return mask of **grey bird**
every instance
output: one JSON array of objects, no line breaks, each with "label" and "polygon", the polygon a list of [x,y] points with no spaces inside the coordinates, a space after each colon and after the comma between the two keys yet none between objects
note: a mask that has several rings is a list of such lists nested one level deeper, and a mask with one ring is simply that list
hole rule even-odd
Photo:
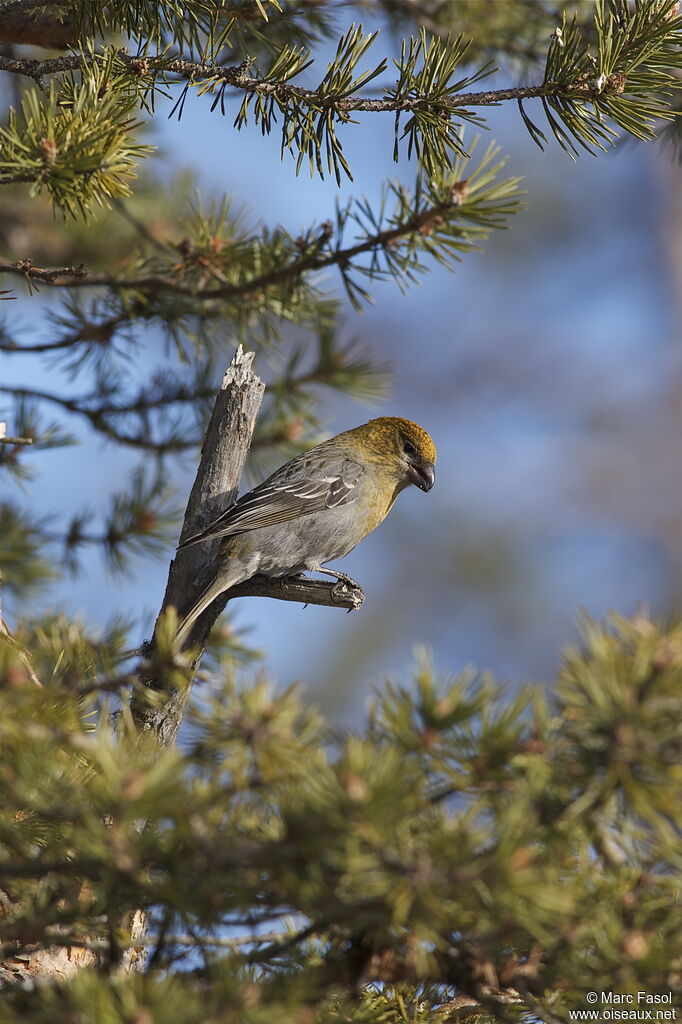
[{"label": "grey bird", "polygon": [[175,645],[183,647],[197,619],[220,594],[258,574],[273,577],[292,576],[304,571],[319,571],[343,579],[344,575],[322,567],[329,561],[343,557],[384,520],[399,492],[412,483],[427,492],[433,486],[436,451],[429,433],[412,421],[396,417],[380,417],[336,436],[293,458],[234,504],[199,533],[185,540],[178,548],[218,538],[222,540],[208,584],[203,587],[179,626]]}]

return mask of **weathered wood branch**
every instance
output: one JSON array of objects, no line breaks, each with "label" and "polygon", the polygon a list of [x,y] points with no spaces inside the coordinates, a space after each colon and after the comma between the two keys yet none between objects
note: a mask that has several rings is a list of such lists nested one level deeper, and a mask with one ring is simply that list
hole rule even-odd
[{"label": "weathered wood branch", "polygon": [[272,598],[287,601],[329,607],[339,607],[351,611],[358,609],[364,601],[364,593],[359,586],[352,586],[342,581],[332,583],[301,576],[274,579],[262,576],[257,576],[231,589],[230,598],[255,596]]},{"label": "weathered wood branch", "polygon": [[[264,384],[251,369],[254,353],[244,353],[240,345],[223,379],[205,435],[196,477],[190,493],[180,537],[181,541],[204,527],[235,501],[264,391]],[[207,569],[216,553],[217,541],[209,545],[194,545],[180,551],[171,562],[161,612],[171,605],[181,610],[188,604],[188,595],[194,595],[198,579]],[[134,717],[143,728],[154,732],[162,746],[172,746],[177,736],[189,693],[189,689],[168,694],[169,698],[160,708],[151,708],[135,695],[131,704]],[[216,600],[199,619],[192,634],[192,642],[203,650],[212,628],[226,601]],[[142,666],[141,674],[148,686],[164,691],[166,685]]]},{"label": "weathered wood branch", "polygon": [[[199,532],[235,501],[265,388],[264,384],[252,369],[253,353],[244,353],[240,346],[225,374],[204,439],[198,470],[187,505],[180,540]],[[201,656],[215,622],[228,601],[236,597],[256,596],[354,610],[362,604],[365,596],[359,586],[343,582],[330,583],[301,576],[277,579],[259,576],[244,582],[217,598],[198,619],[190,636],[190,644]],[[168,698],[161,707],[150,707],[140,692],[134,694],[131,707],[134,717],[140,726],[153,732],[162,746],[172,746],[176,739],[190,690],[168,692],[168,683],[157,677],[149,662],[143,662],[138,672],[148,687],[167,692]],[[193,545],[178,551],[171,565],[161,611],[173,605],[181,614],[191,607],[196,592],[211,569],[219,544],[218,539],[209,544]]]}]

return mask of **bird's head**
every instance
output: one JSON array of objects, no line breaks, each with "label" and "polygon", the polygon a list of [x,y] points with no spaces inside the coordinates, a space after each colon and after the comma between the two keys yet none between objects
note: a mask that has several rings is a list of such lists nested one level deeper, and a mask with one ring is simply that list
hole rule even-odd
[{"label": "bird's head", "polygon": [[381,417],[369,421],[365,426],[371,447],[383,458],[390,454],[397,467],[401,487],[413,484],[425,492],[430,490],[435,480],[436,449],[432,438],[421,426],[407,419],[396,417]]}]

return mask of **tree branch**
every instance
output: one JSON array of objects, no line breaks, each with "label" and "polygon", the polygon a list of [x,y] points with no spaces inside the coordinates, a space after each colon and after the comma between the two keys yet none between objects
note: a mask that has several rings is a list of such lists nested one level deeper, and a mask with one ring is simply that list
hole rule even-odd
[{"label": "tree branch", "polygon": [[[573,82],[546,81],[542,84],[450,94],[446,97],[426,95],[401,95],[379,98],[346,96],[293,85],[268,79],[249,77],[246,73],[251,61],[229,66],[169,57],[162,54],[140,57],[132,56],[124,50],[118,50],[117,59],[138,77],[168,73],[177,75],[181,80],[204,80],[224,83],[243,93],[274,97],[281,103],[294,102],[303,103],[317,111],[334,111],[344,115],[355,113],[412,112],[429,109],[435,105],[445,114],[464,108],[476,106],[493,106],[505,101],[567,95],[577,92],[584,96],[598,96],[604,91],[603,86],[592,89],[581,75]],[[39,81],[43,76],[81,69],[99,59],[101,55],[75,54],[64,57],[35,60],[0,56],[0,71],[23,75]]]},{"label": "tree branch", "polygon": [[85,322],[82,327],[54,342],[46,342],[27,345],[18,345],[11,339],[4,341],[0,340],[0,351],[10,353],[33,354],[72,348],[78,345],[105,345],[110,342],[115,332],[120,328],[129,324],[135,319],[144,319],[143,311],[139,310],[136,317],[135,309],[125,312],[117,313],[107,319],[96,322]]},{"label": "tree branch", "polygon": [[312,579],[301,575],[274,579],[262,576],[257,576],[231,589],[229,598],[255,596],[313,605],[344,608],[348,611],[357,610],[364,601],[364,591],[358,586],[352,586],[341,581],[334,583]]},{"label": "tree branch", "polygon": [[0,444],[3,444],[17,446],[29,446],[34,443],[34,439],[29,437],[20,437],[8,436],[0,434]]},{"label": "tree branch", "polygon": [[196,445],[196,438],[170,436],[165,439],[157,440],[148,435],[123,433],[106,419],[106,412],[98,408],[90,409],[83,404],[88,398],[71,399],[38,389],[0,385],[0,393],[11,395],[18,398],[28,398],[56,405],[69,412],[85,418],[93,428],[110,440],[131,447],[154,452],[159,455],[184,451]]},{"label": "tree branch", "polygon": [[[235,299],[249,297],[252,293],[294,280],[304,273],[317,271],[336,265],[344,266],[359,255],[392,245],[400,239],[414,234],[434,224],[461,204],[460,197],[453,192],[453,198],[418,212],[402,223],[375,233],[352,246],[336,249],[325,254],[316,253],[301,257],[287,264],[273,268],[258,276],[236,283],[227,283],[214,287],[196,286],[161,275],[150,275],[137,278],[120,278],[105,274],[90,274],[85,278],[45,281],[50,285],[62,288],[95,287],[108,287],[116,291],[139,290],[154,292],[173,292],[204,300],[217,299]],[[10,264],[3,268],[9,273],[21,273],[17,266]]]},{"label": "tree branch", "polygon": [[[10,264],[0,264],[0,273],[7,273],[20,275],[29,282],[34,281],[39,281],[53,285],[58,278],[63,277],[82,279],[89,275],[84,265],[48,269],[33,267],[31,259],[23,259]],[[35,175],[28,178],[25,177],[21,180],[34,180]]]},{"label": "tree branch", "polygon": [[[179,541],[199,531],[236,500],[244,465],[249,451],[265,385],[252,370],[253,353],[244,353],[240,346],[225,374],[205,436],[197,474],[189,497]],[[354,610],[362,604],[365,595],[357,585],[324,582],[303,577],[292,577],[280,580],[258,576],[239,585],[215,600],[198,620],[191,634],[190,643],[203,651],[215,622],[228,600],[234,597],[257,596]],[[219,545],[217,540],[209,545],[196,545],[180,550],[171,562],[161,611],[172,605],[181,611],[190,604],[200,579],[209,571]],[[139,693],[133,695],[131,706],[135,718],[142,727],[154,732],[163,746],[171,746],[175,741],[189,693],[188,689],[169,693],[169,700],[160,708],[150,708]],[[138,673],[148,687],[167,692],[167,684],[154,678],[148,664],[142,663]]]},{"label": "tree branch", "polygon": [[[429,96],[400,96],[388,98],[367,98],[342,96],[266,79],[249,77],[246,73],[249,62],[228,66],[207,62],[199,62],[159,55],[135,57],[120,49],[116,57],[136,75],[154,75],[167,72],[186,80],[203,79],[221,81],[243,92],[275,97],[279,100],[304,102],[318,110],[334,110],[343,113],[366,112],[411,112],[431,106],[435,100]],[[446,111],[464,107],[493,105],[506,100],[519,100],[551,95],[566,91],[566,86],[551,82],[541,85],[463,93],[438,99],[439,108]],[[98,55],[75,54],[63,57],[37,60],[0,57],[0,71],[23,75],[36,80],[48,75],[81,69],[96,60]]]},{"label": "tree branch", "polygon": [[33,183],[36,179],[36,174],[31,172],[18,172],[14,174],[4,174],[0,173],[0,185],[8,185],[24,183]]},{"label": "tree branch", "polygon": [[[264,391],[264,384],[251,369],[254,353],[244,353],[240,346],[224,376],[206,432],[196,476],[187,504],[180,541],[198,531],[236,500],[240,481]],[[187,595],[195,593],[196,581],[214,556],[217,546],[215,542],[208,547],[196,545],[179,551],[170,564],[166,589],[162,604],[162,611],[171,605],[181,609],[187,605]],[[169,698],[161,708],[152,708],[134,694],[131,705],[133,716],[140,726],[155,733],[162,746],[173,746],[179,729],[189,694],[189,688],[168,694]],[[193,640],[203,649],[216,619],[227,601],[215,601],[199,619],[192,634]],[[167,684],[151,676],[149,668],[142,664],[139,674],[151,688],[166,691]]]},{"label": "tree branch", "polygon": [[[142,393],[126,401],[112,402],[103,401],[96,395],[71,398],[33,388],[0,384],[0,393],[16,399],[27,399],[54,405],[69,413],[86,419],[93,429],[111,441],[131,447],[151,451],[158,455],[176,454],[198,447],[201,438],[186,432],[179,434],[173,424],[168,428],[166,437],[152,437],[146,417],[148,413],[167,411],[171,405],[190,406],[199,399],[209,398],[215,394],[215,388],[200,386],[192,388],[179,383],[177,388],[158,395]],[[250,450],[271,448],[292,440],[285,427],[262,432],[253,438],[250,446]],[[324,377],[315,371],[287,378],[283,382],[291,394],[309,383],[325,383]],[[70,347],[76,342],[70,339],[67,345],[57,343],[24,347],[0,344],[0,350],[12,353],[33,353]],[[140,423],[139,431],[125,433],[112,422],[113,417],[138,416]],[[0,435],[0,443],[29,445],[35,442],[35,438],[11,438]],[[96,407],[89,407],[88,402],[98,401]]]},{"label": "tree branch", "polygon": [[[205,61],[186,60],[181,57],[170,58],[163,54],[140,57],[132,56],[123,49],[116,54],[123,64],[137,75],[155,75],[169,73],[185,80],[207,79],[222,82],[244,92],[307,103],[316,110],[333,110],[343,114],[401,112],[409,113],[427,108],[435,102],[431,96],[398,96],[382,98],[344,96],[260,78],[250,78],[246,73],[248,61],[228,67]],[[478,92],[465,92],[442,99],[438,97],[438,106],[444,112],[457,110],[463,106],[490,106],[508,99],[530,99],[566,91],[566,86],[554,81],[541,85],[519,86],[507,89],[488,89]],[[82,53],[76,53],[63,57],[49,57],[45,60],[0,56],[0,70],[38,80],[47,75],[56,75],[86,67],[98,57]]]}]

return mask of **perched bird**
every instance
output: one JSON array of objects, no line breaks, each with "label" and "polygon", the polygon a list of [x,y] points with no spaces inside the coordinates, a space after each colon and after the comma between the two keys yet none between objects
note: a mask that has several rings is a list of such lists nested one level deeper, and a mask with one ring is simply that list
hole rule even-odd
[{"label": "perched bird", "polygon": [[218,596],[234,586],[259,574],[272,577],[293,576],[306,570],[320,571],[344,580],[344,575],[322,567],[328,562],[346,555],[384,520],[398,494],[411,483],[426,492],[433,486],[436,451],[430,435],[413,421],[395,417],[380,417],[340,434],[296,456],[236,502],[200,532],[184,541],[179,548],[222,537],[211,581],[202,590],[179,627],[176,642],[181,647],[197,619]]}]

